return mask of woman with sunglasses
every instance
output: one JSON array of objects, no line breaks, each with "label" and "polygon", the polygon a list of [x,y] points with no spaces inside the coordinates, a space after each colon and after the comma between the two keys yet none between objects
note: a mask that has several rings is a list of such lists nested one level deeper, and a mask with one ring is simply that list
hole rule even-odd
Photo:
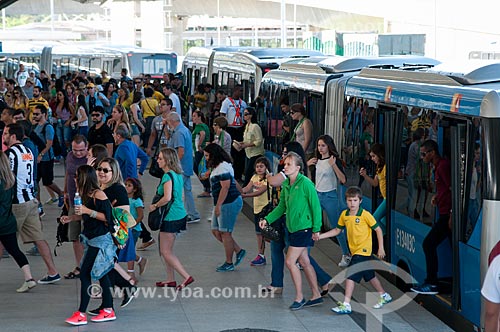
[{"label": "woman with sunglasses", "polygon": [[12,94],[11,105],[8,105],[15,109],[21,109],[26,110],[30,108],[28,106],[29,100],[20,86],[16,86],[13,91]]},{"label": "woman with sunglasses", "polygon": [[244,120],[246,123],[242,142],[237,142],[236,144],[240,149],[244,149],[246,154],[245,177],[244,187],[248,184],[254,172],[254,165],[256,160],[264,155],[264,141],[261,128],[257,123],[257,115],[255,109],[252,107],[247,107],[244,112]]},{"label": "woman with sunglasses", "polygon": [[[97,175],[101,190],[106,194],[113,208],[119,208],[130,212],[130,208],[128,196],[121,173],[118,162],[113,158],[108,157],[101,160],[97,168]],[[121,307],[127,306],[133,298],[134,289],[136,282],[134,270],[125,271],[117,262],[114,270],[109,273],[112,286],[117,286],[121,288],[128,288],[128,291],[124,291],[124,296]],[[133,239],[130,236],[125,247],[118,251],[118,262],[124,262],[135,261],[136,252]],[[90,311],[97,314],[101,308]]]},{"label": "woman with sunglasses", "polygon": [[[95,322],[103,322],[117,319],[113,309],[113,299],[110,290],[112,286],[109,277],[109,271],[113,270],[116,247],[113,242],[107,222],[112,218],[111,206],[107,196],[99,187],[95,171],[90,165],[81,165],[77,170],[75,178],[77,190],[82,199],[82,205],[75,207],[75,213],[82,216],[83,228],[80,236],[85,248],[85,253],[80,268],[80,277],[81,285],[79,309],[65,321],[70,325],[87,325],[86,311],[90,300],[89,290],[93,279],[98,280],[101,286],[102,296],[101,310],[91,320]],[[65,223],[70,222],[69,216],[62,216],[60,222]]]}]

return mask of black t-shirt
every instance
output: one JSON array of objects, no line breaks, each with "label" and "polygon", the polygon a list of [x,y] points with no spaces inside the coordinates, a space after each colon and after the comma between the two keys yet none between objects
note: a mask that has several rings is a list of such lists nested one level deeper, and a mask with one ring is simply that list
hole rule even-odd
[{"label": "black t-shirt", "polygon": [[127,192],[125,187],[118,183],[116,183],[105,189],[104,190],[105,193],[114,208],[115,207],[129,205],[129,201]]},{"label": "black t-shirt", "polygon": [[[92,218],[89,215],[85,214],[82,217],[84,226],[82,232],[88,239],[91,239],[105,234],[109,232],[110,230],[109,226],[103,221]],[[112,210],[110,202],[106,199],[107,200],[102,200],[91,198],[86,202],[87,209],[88,208],[105,214],[107,220],[112,220]]]},{"label": "black t-shirt", "polygon": [[105,124],[104,124],[98,129],[97,130],[96,125],[94,125],[89,129],[88,136],[88,140],[89,146],[92,146],[96,144],[101,144],[106,146],[106,144],[114,144],[114,141],[113,134],[110,128]]}]

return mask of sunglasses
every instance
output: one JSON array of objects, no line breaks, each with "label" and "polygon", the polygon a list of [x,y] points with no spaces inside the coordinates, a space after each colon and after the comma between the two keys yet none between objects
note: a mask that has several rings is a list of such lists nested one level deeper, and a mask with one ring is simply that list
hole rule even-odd
[{"label": "sunglasses", "polygon": [[37,116],[41,115],[41,113],[32,113],[33,116]]},{"label": "sunglasses", "polygon": [[421,152],[420,154],[423,158],[424,157],[431,152],[433,151],[423,151],[425,152]]},{"label": "sunglasses", "polygon": [[112,172],[112,169],[102,168],[103,167],[98,167],[97,170],[98,172],[102,172],[101,171],[105,174],[110,173],[108,172]]},{"label": "sunglasses", "polygon": [[242,115],[246,116],[250,115],[250,113],[245,113]]}]

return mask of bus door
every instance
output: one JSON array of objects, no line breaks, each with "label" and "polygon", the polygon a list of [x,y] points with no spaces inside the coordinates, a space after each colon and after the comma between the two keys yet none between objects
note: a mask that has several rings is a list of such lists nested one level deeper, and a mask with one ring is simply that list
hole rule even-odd
[{"label": "bus door", "polygon": [[[474,172],[477,166],[478,159],[476,154],[479,150],[479,142],[475,142],[478,136],[472,119],[461,119],[444,117],[441,121],[441,126],[443,130],[443,139],[441,145],[444,149],[443,154],[451,159],[451,179],[452,211],[451,215],[452,234],[451,249],[452,253],[451,305],[456,310],[461,310],[461,294],[463,294],[462,285],[471,283],[475,278],[469,278],[474,272],[469,268],[474,260],[472,252],[476,251],[479,256],[479,251],[469,247],[468,243],[473,225],[477,219],[472,221],[473,217],[471,214],[478,214],[476,203],[480,198],[472,194],[475,199],[471,200],[471,190],[478,194],[478,174]],[[477,306],[480,306],[480,297],[478,293]],[[471,298],[466,305],[471,306]],[[438,257],[441,261],[444,257]]]},{"label": "bus door", "polygon": [[[392,249],[393,245],[391,240],[392,228],[391,220],[394,219],[394,211],[396,206],[400,206],[403,202],[398,201],[398,196],[397,192],[398,183],[401,179],[400,172],[401,167],[400,162],[401,158],[404,117],[406,116],[397,105],[381,103],[379,103],[377,109],[377,120],[375,134],[376,142],[384,144],[385,150],[386,174],[386,203],[385,220],[377,220],[386,236],[386,240],[385,249],[387,257],[391,257]],[[372,212],[378,207],[378,202],[372,199]],[[376,197],[374,192],[371,197]]]}]

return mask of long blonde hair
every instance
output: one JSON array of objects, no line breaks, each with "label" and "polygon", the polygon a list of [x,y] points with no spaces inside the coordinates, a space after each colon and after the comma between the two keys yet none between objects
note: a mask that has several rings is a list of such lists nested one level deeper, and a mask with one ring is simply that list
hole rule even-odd
[{"label": "long blonde hair", "polygon": [[13,173],[10,167],[10,163],[8,158],[7,156],[4,152],[0,150],[0,182],[4,182],[5,189],[9,189],[14,186],[15,182],[15,178]]},{"label": "long blonde hair", "polygon": [[169,148],[163,148],[160,150],[160,154],[161,153],[165,163],[168,168],[178,174],[182,174],[182,167],[181,167],[177,152],[175,149]]}]

